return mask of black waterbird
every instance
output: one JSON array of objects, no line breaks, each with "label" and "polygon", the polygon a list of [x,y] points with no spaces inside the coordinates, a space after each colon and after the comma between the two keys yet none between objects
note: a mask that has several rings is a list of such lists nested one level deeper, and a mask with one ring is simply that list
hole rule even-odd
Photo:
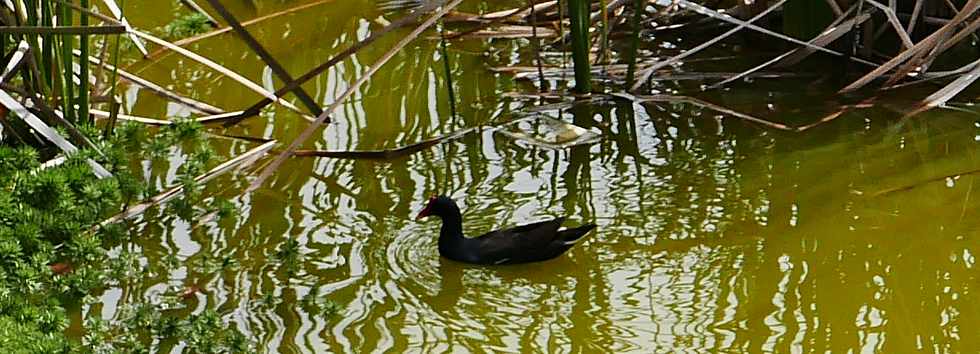
[{"label": "black waterbird", "polygon": [[591,223],[575,228],[558,230],[565,219],[564,217],[515,227],[508,229],[492,231],[478,237],[468,238],[464,236],[462,226],[462,217],[459,207],[451,198],[444,196],[432,196],[422,211],[418,214],[416,221],[431,215],[442,218],[442,225],[438,242],[438,248],[441,256],[460,262],[491,265],[524,263],[548,260],[559,256],[571,247],[597,225]]}]

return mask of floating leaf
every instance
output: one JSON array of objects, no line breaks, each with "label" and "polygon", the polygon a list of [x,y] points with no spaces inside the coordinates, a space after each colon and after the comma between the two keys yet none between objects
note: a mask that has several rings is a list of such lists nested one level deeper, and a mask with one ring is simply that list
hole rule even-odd
[{"label": "floating leaf", "polygon": [[509,137],[534,145],[552,149],[561,149],[573,146],[593,143],[599,140],[600,134],[590,130],[546,116],[541,115],[516,121],[502,127],[498,132]]}]

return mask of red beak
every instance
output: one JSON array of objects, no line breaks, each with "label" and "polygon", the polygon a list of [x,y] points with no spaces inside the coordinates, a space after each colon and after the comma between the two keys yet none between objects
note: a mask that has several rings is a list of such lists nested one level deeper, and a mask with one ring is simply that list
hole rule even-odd
[{"label": "red beak", "polygon": [[416,217],[416,221],[418,221],[430,215],[432,206],[435,199],[435,197],[431,197],[426,205],[424,209],[420,211]]},{"label": "red beak", "polygon": [[418,221],[430,215],[429,207],[426,207],[426,208],[419,212],[419,213],[416,217],[416,221]]}]

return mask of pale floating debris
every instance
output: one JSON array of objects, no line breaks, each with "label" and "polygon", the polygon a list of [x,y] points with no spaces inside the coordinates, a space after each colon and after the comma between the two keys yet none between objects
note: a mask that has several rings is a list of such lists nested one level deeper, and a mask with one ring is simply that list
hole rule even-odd
[{"label": "pale floating debris", "polygon": [[595,143],[600,139],[601,134],[551,117],[541,115],[518,120],[501,127],[497,132],[514,139],[538,146],[551,149],[562,149],[574,146]]}]

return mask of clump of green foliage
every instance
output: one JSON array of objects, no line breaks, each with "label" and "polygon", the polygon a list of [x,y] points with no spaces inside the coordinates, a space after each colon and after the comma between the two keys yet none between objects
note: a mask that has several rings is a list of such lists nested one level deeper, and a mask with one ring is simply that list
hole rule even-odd
[{"label": "clump of green foliage", "polygon": [[274,259],[278,261],[282,266],[282,268],[288,277],[293,277],[298,273],[301,260],[303,255],[301,252],[299,242],[294,239],[289,238],[280,246],[274,255]]},{"label": "clump of green foliage", "polygon": [[[91,231],[91,227],[113,211],[117,211],[123,199],[118,179],[97,179],[85,161],[88,153],[76,154],[59,166],[42,170],[38,154],[32,147],[0,147],[0,251],[0,339],[0,352],[18,352],[24,348],[34,352],[65,352],[71,350],[71,344],[62,333],[69,323],[62,303],[93,292],[105,282],[106,274],[103,270],[106,254],[101,241],[106,231]],[[56,264],[69,264],[72,271],[55,275]],[[126,173],[117,169],[116,174]]]},{"label": "clump of green foliage", "polygon": [[235,328],[223,322],[218,313],[212,310],[206,310],[199,314],[193,314],[184,318],[166,315],[159,305],[141,303],[121,308],[122,321],[114,325],[97,318],[90,318],[85,327],[89,330],[83,341],[87,350],[97,353],[113,353],[118,352],[147,353],[154,350],[153,344],[146,341],[148,337],[163,339],[179,338],[186,346],[188,351],[198,353],[244,353],[253,351],[248,338]]},{"label": "clump of green foliage", "polygon": [[177,18],[170,23],[164,26],[161,31],[167,38],[173,40],[180,39],[208,32],[213,29],[209,19],[205,15],[195,12]]},{"label": "clump of green foliage", "polygon": [[315,292],[311,292],[303,297],[300,302],[301,308],[303,308],[307,313],[325,318],[330,318],[340,315],[344,309],[343,306],[336,302],[328,299],[325,300],[320,298]]},{"label": "clump of green foliage", "polygon": [[[83,341],[71,340],[65,334],[69,321],[65,308],[83,302],[91,304],[104,287],[124,282],[134,277],[133,270],[138,270],[139,255],[126,251],[110,257],[108,250],[125,236],[126,229],[118,225],[96,226],[101,222],[127,205],[155,194],[130,172],[132,151],[152,151],[153,146],[181,149],[188,158],[179,173],[185,192],[172,208],[180,217],[192,217],[206,213],[231,214],[227,202],[214,202],[201,207],[202,191],[192,177],[203,172],[215,153],[202,137],[202,127],[193,121],[181,121],[164,129],[146,142],[141,126],[123,125],[110,138],[102,139],[98,130],[91,127],[80,127],[82,131],[97,143],[101,153],[82,151],[69,157],[60,165],[42,169],[38,151],[33,147],[0,145],[0,353],[60,353],[81,351],[98,352],[147,352],[151,345],[162,340],[179,340],[194,352],[247,352],[251,343],[236,329],[224,324],[216,313],[209,311],[184,318],[166,312],[167,308],[156,304],[136,303],[123,309],[118,321],[108,322],[98,318],[85,318]],[[114,174],[111,178],[97,179],[86,159],[95,159]]]}]

